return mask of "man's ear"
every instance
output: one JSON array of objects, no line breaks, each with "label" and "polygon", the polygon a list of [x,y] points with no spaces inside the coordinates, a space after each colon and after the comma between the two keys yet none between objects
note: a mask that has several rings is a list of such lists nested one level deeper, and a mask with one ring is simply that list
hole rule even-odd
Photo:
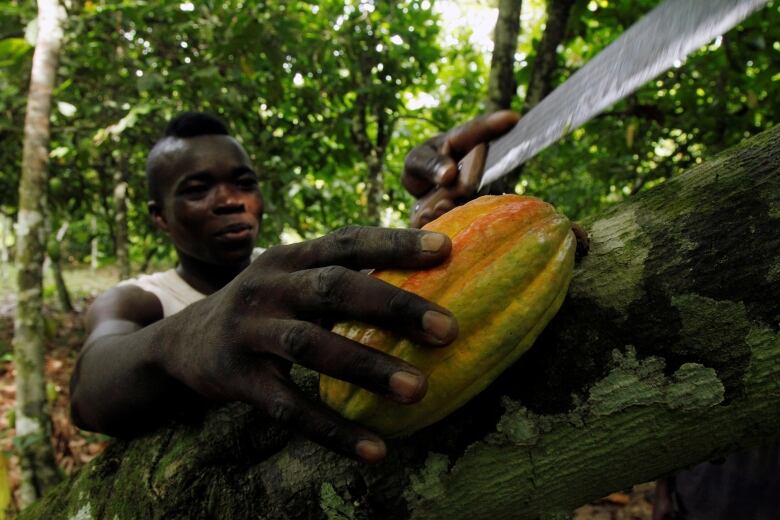
[{"label": "man's ear", "polygon": [[167,233],[168,231],[168,227],[167,222],[164,217],[161,205],[157,202],[153,200],[149,200],[147,204],[148,210],[151,217],[156,227],[161,230]]}]

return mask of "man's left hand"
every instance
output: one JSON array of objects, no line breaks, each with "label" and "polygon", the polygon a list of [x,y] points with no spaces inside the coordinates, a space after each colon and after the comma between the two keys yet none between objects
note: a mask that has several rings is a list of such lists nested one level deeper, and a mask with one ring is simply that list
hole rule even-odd
[{"label": "man's left hand", "polygon": [[[465,184],[460,181],[457,163],[471,151],[476,145],[487,142],[503,135],[519,121],[520,115],[514,111],[504,110],[488,115],[478,117],[465,124],[430,139],[410,152],[406,157],[402,183],[408,192],[420,200],[411,213],[411,226],[420,227],[445,213],[458,205],[476,197],[478,186],[471,183]],[[433,205],[423,198],[439,187],[452,187],[461,184],[457,190],[451,190],[454,196],[436,200]]]}]

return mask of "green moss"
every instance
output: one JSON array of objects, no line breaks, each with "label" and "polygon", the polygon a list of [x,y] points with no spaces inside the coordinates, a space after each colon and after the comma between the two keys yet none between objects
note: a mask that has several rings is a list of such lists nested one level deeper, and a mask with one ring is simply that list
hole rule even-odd
[{"label": "green moss", "polygon": [[76,513],[68,518],[68,520],[92,520],[94,517],[92,513],[92,504],[88,502],[80,508]]},{"label": "green moss", "polygon": [[745,339],[752,325],[743,302],[721,301],[696,294],[685,294],[672,297],[672,306],[678,309],[681,322],[681,330],[680,341],[677,347],[678,352],[689,353],[698,358],[704,365],[711,366],[718,371],[718,376],[726,386],[734,390],[742,387],[750,356]]},{"label": "green moss", "polygon": [[343,499],[337,492],[331,483],[325,482],[321,485],[320,492],[320,507],[325,514],[328,520],[339,520],[346,519],[351,520],[355,518],[355,508],[351,503]]},{"label": "green moss", "polygon": [[771,267],[767,275],[766,281],[772,283],[770,282],[775,282],[780,281],[780,257],[775,264]]},{"label": "green moss", "polygon": [[[443,496],[445,492],[445,488],[442,480],[448,471],[449,463],[449,459],[446,455],[430,452],[425,463],[418,472],[410,475],[410,485],[403,493],[404,497],[411,506],[421,499],[429,500],[439,498]],[[412,506],[409,510],[413,510]]]},{"label": "green moss", "polygon": [[[644,275],[645,261],[650,250],[650,243],[637,221],[637,215],[632,205],[624,210],[595,222],[590,229],[591,251],[584,259],[577,272],[592,277],[608,279],[621,279],[621,283],[603,284],[600,291],[588,294],[604,307],[614,309],[623,314],[631,303],[641,298],[643,294],[642,280]],[[602,256],[614,257],[610,272],[594,272],[594,265],[605,265]],[[573,284],[572,288],[576,295],[577,284]],[[590,259],[594,260],[592,266]]]},{"label": "green moss", "polygon": [[618,351],[613,352],[613,356],[616,366],[606,377],[594,384],[590,391],[588,402],[591,413],[597,416],[610,415],[631,406],[647,405],[663,401],[663,388],[665,381],[663,373],[664,363],[662,359],[654,357],[638,360],[634,349],[630,345],[624,355]]},{"label": "green moss", "polygon": [[610,415],[631,406],[652,404],[661,400],[662,394],[659,388],[640,379],[636,374],[620,371],[614,371],[594,386],[591,392],[590,404],[592,413],[596,415]]},{"label": "green moss", "polygon": [[276,469],[278,470],[282,480],[281,487],[293,487],[295,483],[308,478],[312,474],[316,473],[316,469],[307,464],[299,458],[292,456],[285,450],[276,458],[275,463]]},{"label": "green moss", "polygon": [[724,387],[715,370],[699,364],[691,363],[684,364],[669,378],[664,375],[665,362],[656,356],[638,360],[634,350],[630,345],[625,354],[615,351],[613,355],[616,367],[606,376],[591,388],[588,404],[593,415],[600,416],[614,414],[632,406],[643,406],[664,402],[669,408],[687,411],[706,408],[722,403],[724,399]]},{"label": "green moss", "polygon": [[768,214],[771,219],[780,220],[780,201],[774,200],[769,202],[769,210]]},{"label": "green moss", "polygon": [[496,428],[499,433],[504,435],[510,441],[518,445],[525,445],[530,446],[535,444],[539,437],[539,429],[534,415],[515,401],[505,397],[502,402],[506,411],[499,421]]},{"label": "green moss", "polygon": [[766,376],[767,372],[772,370],[772,363],[763,364],[768,360],[775,356],[780,344],[780,333],[772,330],[766,327],[754,327],[748,334],[745,342],[749,345],[755,361],[751,366],[748,375],[748,380],[756,380]]},{"label": "green moss", "polygon": [[724,401],[725,389],[714,369],[705,367],[699,364],[685,363],[673,375],[673,383],[666,388],[666,403],[672,409],[679,409],[685,411],[689,411],[706,408],[717,405]]}]

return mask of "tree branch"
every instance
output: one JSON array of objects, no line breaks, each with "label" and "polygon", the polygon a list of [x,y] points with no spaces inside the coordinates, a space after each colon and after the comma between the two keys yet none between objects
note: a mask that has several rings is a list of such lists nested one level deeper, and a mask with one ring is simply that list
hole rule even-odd
[{"label": "tree branch", "polygon": [[[482,394],[443,421],[406,439],[389,442],[389,460],[374,467],[357,464],[276,427],[246,405],[234,404],[210,412],[189,424],[173,424],[134,442],[117,442],[76,476],[22,514],[22,518],[68,518],[80,512],[97,517],[275,518],[376,517],[447,519],[482,517],[524,519],[566,514],[579,505],[635,483],[647,481],[728,452],[776,438],[780,423],[780,270],[777,263],[780,196],[780,127],[776,127],[674,179],[616,205],[585,225],[590,229],[591,251],[577,267],[564,306],[529,352]],[[307,372],[295,368],[294,377],[309,395],[317,395],[317,380]]]}]

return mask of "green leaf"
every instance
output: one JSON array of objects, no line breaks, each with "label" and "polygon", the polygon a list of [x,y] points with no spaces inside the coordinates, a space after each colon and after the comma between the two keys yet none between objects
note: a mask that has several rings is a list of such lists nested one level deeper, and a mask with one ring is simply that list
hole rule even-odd
[{"label": "green leaf", "polygon": [[6,38],[0,41],[0,67],[5,67],[13,65],[17,63],[30,52],[33,47],[23,38]]}]

